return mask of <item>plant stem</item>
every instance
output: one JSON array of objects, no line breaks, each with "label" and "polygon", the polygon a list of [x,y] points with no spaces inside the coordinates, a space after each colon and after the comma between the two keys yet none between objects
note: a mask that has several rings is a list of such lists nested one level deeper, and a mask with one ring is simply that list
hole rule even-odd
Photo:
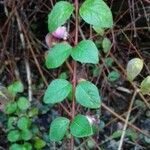
[{"label": "plant stem", "polygon": [[[77,70],[77,65],[76,61],[73,61],[73,78],[72,82],[73,86],[73,90],[72,103],[72,120],[74,118],[75,114],[75,91],[77,79],[76,74],[77,76],[77,72],[76,68]],[[75,7],[75,38],[74,45],[77,45],[78,41],[78,0],[76,0],[74,1]],[[74,148],[74,139],[72,135],[71,140],[71,150],[75,149]]]}]

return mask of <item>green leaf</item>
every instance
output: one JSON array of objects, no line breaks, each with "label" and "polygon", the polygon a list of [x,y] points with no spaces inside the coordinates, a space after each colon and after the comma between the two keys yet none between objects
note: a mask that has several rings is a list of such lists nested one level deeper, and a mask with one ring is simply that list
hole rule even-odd
[{"label": "green leaf", "polygon": [[45,141],[37,137],[34,142],[34,147],[37,149],[43,149],[41,148],[45,147],[46,143]]},{"label": "green leaf", "polygon": [[12,130],[8,133],[7,137],[8,141],[12,142],[16,142],[16,141],[20,140],[20,132],[17,130]]},{"label": "green leaf", "polygon": [[26,142],[23,144],[23,147],[25,147],[25,150],[32,150],[32,145],[30,143]]},{"label": "green leaf", "polygon": [[86,116],[79,114],[78,115],[74,117],[73,121],[71,122],[70,129],[72,135],[76,137],[84,137],[91,136],[93,133],[92,126],[86,117]]},{"label": "green leaf", "polygon": [[120,74],[116,71],[111,71],[108,75],[107,79],[108,77],[108,81],[113,82],[117,80],[120,76]]},{"label": "green leaf", "polygon": [[22,140],[27,141],[31,139],[32,137],[32,133],[29,129],[26,129],[22,130],[20,134],[21,134],[21,139],[24,139]]},{"label": "green leaf", "polygon": [[118,130],[116,131],[112,134],[111,138],[115,138],[113,139],[121,137],[122,133],[122,130]]},{"label": "green leaf", "polygon": [[89,40],[84,40],[80,42],[73,48],[71,55],[73,59],[82,63],[88,63],[97,64],[99,62],[98,51],[97,47],[96,46],[93,41]]},{"label": "green leaf", "polygon": [[17,103],[15,102],[9,102],[5,104],[4,109],[5,113],[7,114],[11,114],[16,112],[17,108]]},{"label": "green leaf", "polygon": [[140,89],[143,94],[146,94],[150,93],[150,75],[146,77],[142,82],[140,86]]},{"label": "green leaf", "polygon": [[39,109],[34,107],[32,107],[28,112],[28,116],[30,117],[37,116],[39,111]]},{"label": "green leaf", "polygon": [[10,131],[10,129],[14,129],[17,122],[17,117],[9,117],[8,120],[7,125],[7,127]]},{"label": "green leaf", "polygon": [[16,143],[12,144],[9,148],[9,150],[25,150],[27,149],[23,149],[22,146],[22,145]]},{"label": "green leaf", "polygon": [[49,104],[49,103],[54,104],[62,101],[67,97],[70,92],[72,88],[72,86],[67,80],[61,79],[56,79],[52,81],[48,87],[45,93],[44,98],[44,103]]},{"label": "green leaf", "polygon": [[143,60],[138,58],[134,58],[130,60],[127,65],[127,70],[126,68],[127,72],[127,78],[129,81],[133,81],[140,73],[143,67]]},{"label": "green leaf", "polygon": [[49,50],[47,56],[45,58],[46,67],[50,69],[51,68],[56,68],[62,65],[69,56],[71,53],[71,46],[69,44],[65,43],[59,43],[61,44],[57,44]]},{"label": "green leaf", "polygon": [[57,28],[65,23],[68,18],[69,20],[70,15],[71,15],[74,9],[73,5],[68,2],[64,1],[59,1],[61,2],[57,2],[50,13],[48,15],[48,26],[49,32],[52,32],[56,30]]},{"label": "green leaf", "polygon": [[110,57],[106,57],[108,58],[104,58],[106,59],[104,60],[106,65],[109,67],[111,67],[113,62],[113,59]]},{"label": "green leaf", "polygon": [[18,120],[17,125],[19,129],[23,130],[27,129],[30,125],[30,121],[29,118],[26,117],[24,116],[22,117]]},{"label": "green leaf", "polygon": [[104,53],[108,53],[109,49],[110,51],[111,46],[111,42],[108,38],[104,38],[102,42],[102,46],[103,50]]},{"label": "green leaf", "polygon": [[80,81],[76,88],[75,94],[76,100],[78,103],[85,107],[92,108],[99,108],[101,104],[101,100],[98,89],[97,88],[94,84],[88,81]]},{"label": "green leaf", "polygon": [[49,136],[51,141],[58,141],[62,140],[65,135],[70,122],[69,119],[63,117],[59,117],[54,120],[52,122],[50,126]]},{"label": "green leaf", "polygon": [[102,37],[104,34],[104,29],[100,27],[93,26],[93,28],[96,33],[101,35]]},{"label": "green leaf", "polygon": [[107,5],[103,0],[86,0],[82,5],[80,8],[79,12],[81,17],[82,17],[84,21],[88,23],[97,27],[105,28],[109,28],[112,27],[113,23],[112,14],[110,9]]},{"label": "green leaf", "polygon": [[60,79],[67,79],[67,77],[68,77],[66,72],[62,72],[58,77]]},{"label": "green leaf", "polygon": [[14,97],[17,93],[22,92],[23,92],[24,88],[22,82],[20,81],[16,81],[14,82],[10,85],[8,87],[8,91],[14,95]]},{"label": "green leaf", "polygon": [[24,97],[19,97],[19,98],[17,102],[18,108],[21,110],[26,110],[30,107],[30,103],[29,100],[28,100]]}]

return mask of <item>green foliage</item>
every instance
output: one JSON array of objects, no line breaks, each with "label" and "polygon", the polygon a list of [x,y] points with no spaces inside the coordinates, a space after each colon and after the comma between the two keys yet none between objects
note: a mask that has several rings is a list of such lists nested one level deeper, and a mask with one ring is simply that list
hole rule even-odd
[{"label": "green foliage", "polygon": [[19,98],[17,102],[18,108],[21,110],[27,110],[30,106],[30,102],[24,97],[19,97]]},{"label": "green foliage", "polygon": [[17,127],[22,130],[23,130],[27,129],[30,125],[30,121],[28,117],[24,116],[20,118],[19,119],[17,123]]},{"label": "green foliage", "polygon": [[78,115],[74,117],[73,121],[71,122],[70,129],[72,135],[76,137],[86,137],[92,135],[93,135],[92,123],[91,125],[90,123],[86,117],[86,116],[79,114]]},{"label": "green foliage", "polygon": [[45,57],[46,61],[46,67],[49,68],[56,68],[62,65],[71,53],[71,46],[69,44],[65,43],[59,43],[61,44],[57,44],[53,47],[49,49],[51,50],[49,50],[47,56]]},{"label": "green foliage", "polygon": [[108,57],[104,59],[105,63],[108,67],[111,67],[113,62],[112,58],[110,57]]},{"label": "green foliage", "polygon": [[150,93],[150,75],[146,77],[142,82],[140,86],[140,89],[143,94],[146,94]]},{"label": "green foliage", "polygon": [[44,103],[49,104],[49,103],[54,104],[62,101],[67,97],[70,92],[72,88],[72,86],[67,80],[61,79],[56,79],[52,81],[45,92],[44,99]]},{"label": "green foliage", "polygon": [[15,102],[9,102],[5,104],[5,106],[4,110],[6,114],[11,114],[15,112],[16,112],[17,108],[17,103]]},{"label": "green foliage", "polygon": [[17,117],[9,117],[8,119],[7,126],[7,127],[10,131],[10,129],[14,129],[15,127],[14,126],[16,125],[17,121]]},{"label": "green foliage", "polygon": [[92,108],[99,108],[101,104],[101,100],[98,89],[97,88],[94,84],[88,81],[80,81],[76,88],[75,95],[76,99],[78,103],[85,107]]},{"label": "green foliage", "polygon": [[16,143],[12,144],[9,148],[9,150],[25,150],[27,149],[23,149],[21,145]]},{"label": "green foliage", "polygon": [[20,132],[21,138],[22,140],[27,141],[31,139],[32,137],[32,132],[28,129],[24,128],[26,129],[24,129]]},{"label": "green foliage", "polygon": [[59,1],[61,2],[57,2],[55,6],[53,8],[51,12],[49,13],[48,18],[48,26],[49,32],[52,32],[56,30],[57,28],[65,23],[68,18],[69,20],[69,18],[72,13],[74,8],[73,5],[68,2],[64,1]]},{"label": "green foliage", "polygon": [[96,46],[93,41],[89,40],[84,40],[80,42],[73,48],[71,55],[73,59],[82,63],[88,63],[97,64],[99,62],[98,51],[97,47]]},{"label": "green foliage", "polygon": [[47,143],[43,140],[37,137],[34,142],[34,147],[37,149],[42,149],[46,144]]},{"label": "green foliage", "polygon": [[108,53],[110,49],[111,45],[111,41],[107,38],[104,38],[102,42],[102,46],[103,50],[104,53]]},{"label": "green foliage", "polygon": [[116,71],[111,71],[108,75],[107,79],[108,77],[108,81],[113,82],[117,80],[120,76],[120,74]]},{"label": "green foliage", "polygon": [[15,96],[17,93],[23,92],[24,88],[22,82],[20,81],[16,81],[14,82],[8,86],[8,91]]},{"label": "green foliage", "polygon": [[143,67],[143,60],[142,60],[138,58],[134,58],[130,60],[127,65],[127,70],[126,68],[127,72],[127,78],[129,81],[133,81],[140,73]]},{"label": "green foliage", "polygon": [[58,141],[62,140],[65,135],[68,128],[70,122],[69,119],[63,117],[59,117],[54,120],[52,122],[50,126],[49,136],[51,141]]},{"label": "green foliage", "polygon": [[8,141],[12,142],[16,142],[16,141],[20,140],[20,134],[19,130],[13,130],[9,131],[9,132],[7,136]]},{"label": "green foliage", "polygon": [[112,14],[110,9],[103,0],[85,0],[85,1],[80,8],[79,12],[81,17],[82,17],[84,21],[88,23],[97,27],[105,28],[109,28],[112,27],[113,23]]}]

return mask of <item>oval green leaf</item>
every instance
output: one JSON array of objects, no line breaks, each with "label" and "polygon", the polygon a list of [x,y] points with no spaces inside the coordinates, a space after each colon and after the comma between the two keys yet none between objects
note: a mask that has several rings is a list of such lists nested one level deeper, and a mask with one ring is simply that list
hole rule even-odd
[{"label": "oval green leaf", "polygon": [[76,88],[75,94],[76,100],[78,103],[85,107],[91,108],[96,109],[94,108],[99,108],[101,104],[101,100],[98,89],[97,88],[94,84],[88,81],[80,81]]},{"label": "oval green leaf", "polygon": [[15,102],[9,102],[5,104],[4,109],[5,113],[7,114],[11,114],[16,112],[17,108],[17,103]]},{"label": "oval green leaf", "polygon": [[37,149],[43,149],[41,148],[45,147],[46,143],[45,141],[37,137],[34,142],[34,147]]},{"label": "oval green leaf", "polygon": [[108,38],[104,38],[102,42],[103,51],[104,53],[108,53],[109,49],[110,51],[111,46],[111,42]]},{"label": "oval green leaf", "polygon": [[69,18],[72,13],[74,8],[73,5],[68,2],[64,1],[59,1],[61,2],[57,2],[50,13],[49,12],[48,19],[48,26],[49,32],[52,32],[56,30],[57,28],[65,23],[68,18],[69,20]]},{"label": "oval green leaf", "polygon": [[48,69],[52,68],[56,68],[62,65],[69,56],[71,53],[71,46],[69,44],[65,43],[59,43],[61,44],[57,44],[49,50],[47,56],[45,57],[46,63],[45,61],[46,66]]},{"label": "oval green leaf", "polygon": [[70,92],[72,88],[72,86],[67,80],[63,79],[56,79],[52,81],[45,92],[44,97],[44,103],[49,104],[49,103],[54,104],[62,101],[67,97]]},{"label": "oval green leaf", "polygon": [[74,117],[73,121],[71,122],[70,129],[72,135],[76,137],[81,137],[79,138],[84,137],[85,137],[93,135],[92,123],[91,125],[86,116],[79,114],[78,115]]},{"label": "oval green leaf", "polygon": [[49,136],[51,141],[58,141],[62,140],[65,135],[68,128],[70,122],[69,119],[68,119],[64,117],[59,117],[54,120],[52,122],[50,126]]},{"label": "oval green leaf", "polygon": [[120,76],[120,74],[116,71],[111,71],[108,75],[107,79],[108,77],[108,81],[113,82],[117,80]]},{"label": "oval green leaf", "polygon": [[23,130],[22,130],[20,134],[21,134],[21,139],[25,141],[27,141],[31,139],[32,137],[32,133],[29,129],[25,129]]},{"label": "oval green leaf", "polygon": [[22,145],[16,143],[12,144],[9,148],[9,150],[24,150],[22,147]]},{"label": "oval green leaf", "polygon": [[19,119],[17,123],[18,128],[22,130],[23,130],[27,129],[30,125],[30,121],[29,118],[28,118],[24,116],[20,118]]},{"label": "oval green leaf", "polygon": [[17,93],[22,92],[23,92],[24,88],[24,87],[21,81],[16,81],[14,82],[10,85],[8,87],[8,91],[15,96]]},{"label": "oval green leaf", "polygon": [[110,9],[107,5],[103,0],[86,0],[82,5],[80,8],[79,12],[81,17],[82,17],[84,21],[88,23],[97,27],[105,28],[109,28],[112,27],[113,23],[113,21],[112,14]]},{"label": "oval green leaf", "polygon": [[88,63],[97,64],[99,62],[98,51],[97,47],[96,46],[93,41],[89,40],[84,40],[80,42],[72,49],[72,51],[71,55],[73,59],[82,63]]},{"label": "oval green leaf", "polygon": [[18,101],[17,102],[18,108],[21,110],[26,110],[30,107],[30,103],[28,99],[27,101],[27,98],[23,97],[19,97]]},{"label": "oval green leaf", "polygon": [[150,93],[150,75],[146,77],[142,82],[140,86],[140,89],[143,94],[146,94]]},{"label": "oval green leaf", "polygon": [[16,142],[16,141],[20,140],[20,132],[17,130],[12,130],[8,133],[7,137],[8,141],[12,142]]},{"label": "oval green leaf", "polygon": [[143,60],[138,58],[133,58],[133,59],[129,61],[127,65],[127,70],[126,68],[127,72],[127,78],[129,81],[133,81],[140,73],[143,67]]}]

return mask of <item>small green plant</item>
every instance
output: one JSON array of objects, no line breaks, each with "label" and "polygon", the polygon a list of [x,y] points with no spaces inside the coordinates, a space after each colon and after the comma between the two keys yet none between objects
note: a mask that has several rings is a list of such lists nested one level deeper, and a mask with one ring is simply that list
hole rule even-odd
[{"label": "small green plant", "polygon": [[[4,111],[7,116],[8,116],[6,129],[7,133],[7,138],[10,143],[9,150],[25,150],[40,149],[46,145],[46,143],[40,138],[38,134],[39,134],[37,129],[37,132],[33,132],[34,128],[36,127],[33,121],[34,115],[35,117],[38,113],[38,109],[34,107],[31,107],[31,104],[26,97],[19,96],[16,94],[23,92],[23,85],[20,81],[16,81],[7,87],[9,94],[12,94],[12,99],[5,103],[4,107]],[[40,145],[37,141],[41,140]]]},{"label": "small green plant", "polygon": [[[76,73],[74,70],[73,74],[73,78],[76,80],[71,83],[65,79],[60,78],[52,80],[45,92],[43,100],[45,104],[56,104],[61,102],[69,98],[70,92],[73,98],[72,100],[73,106],[75,108],[74,97],[76,102],[82,106],[86,108],[93,109],[100,109],[101,105],[101,97],[98,88],[91,82],[81,78],[78,82],[76,78],[75,79]],[[45,64],[48,69],[52,69],[60,67],[67,59],[71,56],[74,63],[82,63],[95,65],[99,63],[99,53],[98,49],[96,45],[92,40],[87,40],[85,39],[78,42],[76,41],[75,45],[71,45],[67,42],[56,43],[55,45],[50,48],[45,58]],[[88,116],[81,114],[74,114],[74,109],[70,111],[72,111],[72,118],[71,120],[65,117],[59,117],[53,120],[50,126],[49,137],[51,141],[59,141],[63,139],[66,134],[70,132],[73,136],[78,138],[90,136],[94,134],[94,130],[93,119]],[[78,12],[78,1],[75,2],[76,17],[78,20],[79,16],[84,21],[92,26],[94,30],[101,33],[101,36],[105,28],[111,28],[113,24],[112,14],[110,9],[107,5],[103,0],[86,0],[81,5],[79,9],[79,15]],[[70,17],[73,12],[74,7],[71,3],[64,1],[58,1],[54,6],[51,11],[48,15],[48,28],[51,35],[59,27],[63,25]],[[111,44],[110,40],[108,38],[104,38],[102,45],[104,53],[106,53],[110,50]],[[109,79],[114,81],[119,76],[116,72],[112,72],[109,76]],[[106,61],[110,66],[112,64],[112,60],[109,57]],[[76,32],[78,32],[78,25],[76,26]],[[78,39],[77,34],[75,39]],[[78,24],[78,22],[76,19],[76,23]]]}]

